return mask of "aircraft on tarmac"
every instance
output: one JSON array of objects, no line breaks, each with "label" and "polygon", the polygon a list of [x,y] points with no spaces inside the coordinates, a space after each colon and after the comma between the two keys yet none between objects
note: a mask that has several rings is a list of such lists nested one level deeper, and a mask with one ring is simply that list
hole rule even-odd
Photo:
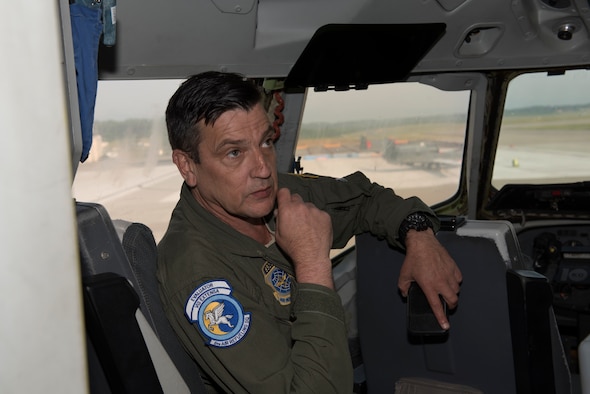
[{"label": "aircraft on tarmac", "polygon": [[[406,301],[396,292],[398,269],[403,253],[368,235],[359,235],[345,249],[333,251],[335,282],[347,314],[356,393],[402,392],[409,386],[428,392],[428,387],[491,393],[590,393],[590,191],[590,2],[586,0],[480,0],[244,1],[61,0],[30,5],[16,1],[4,4],[0,97],[2,101],[0,173],[1,262],[0,393],[204,392],[197,368],[175,338],[158,306],[157,288],[152,269],[155,245],[164,233],[183,180],[171,162],[164,121],[165,104],[184,78],[206,70],[239,72],[266,89],[269,114],[280,136],[276,144],[279,171],[343,176],[358,170],[404,197],[419,196],[440,216],[443,226],[438,235],[465,275],[458,309],[450,314],[451,330],[443,335],[411,335],[406,326]],[[96,12],[93,46],[76,18],[89,9]],[[146,256],[139,264],[129,247],[132,231],[147,244],[130,246]],[[81,83],[97,79],[96,96]]]},{"label": "aircraft on tarmac", "polygon": [[449,166],[457,165],[461,162],[462,150],[462,144],[457,144],[454,146],[441,147],[441,144],[435,141],[422,141],[394,140],[389,142],[383,154],[386,161],[393,163],[398,163],[411,166],[420,166],[431,169],[439,169],[444,166]]}]

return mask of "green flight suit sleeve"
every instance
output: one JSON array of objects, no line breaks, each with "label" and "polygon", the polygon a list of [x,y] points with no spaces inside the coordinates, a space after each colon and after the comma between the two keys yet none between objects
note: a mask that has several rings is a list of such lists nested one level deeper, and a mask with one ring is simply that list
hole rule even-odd
[{"label": "green flight suit sleeve", "polygon": [[289,188],[293,192],[300,194],[304,200],[312,202],[319,208],[329,213],[332,219],[334,237],[333,248],[342,248],[355,235],[368,231],[381,239],[385,238],[393,246],[404,248],[398,239],[398,232],[401,222],[411,213],[419,211],[428,214],[434,225],[434,230],[438,231],[440,224],[436,216],[428,206],[417,197],[413,197],[405,199],[395,194],[393,190],[371,182],[362,172],[356,172],[343,178],[337,179],[323,176],[307,175],[281,174],[280,181],[281,186]]}]

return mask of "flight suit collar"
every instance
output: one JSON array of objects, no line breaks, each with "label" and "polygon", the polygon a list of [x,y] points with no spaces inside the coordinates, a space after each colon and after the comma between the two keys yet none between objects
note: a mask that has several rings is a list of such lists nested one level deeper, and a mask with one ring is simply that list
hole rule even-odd
[{"label": "flight suit collar", "polygon": [[[197,229],[205,225],[208,231],[205,235],[213,245],[218,245],[227,251],[238,256],[255,257],[259,257],[274,261],[281,260],[285,260],[285,256],[281,253],[279,248],[274,242],[267,247],[239,232],[219,219],[200,205],[192,194],[190,189],[186,183],[183,183],[180,197],[179,206],[185,213],[187,220]],[[275,220],[271,212],[266,221],[267,226],[273,234],[276,227]]]}]

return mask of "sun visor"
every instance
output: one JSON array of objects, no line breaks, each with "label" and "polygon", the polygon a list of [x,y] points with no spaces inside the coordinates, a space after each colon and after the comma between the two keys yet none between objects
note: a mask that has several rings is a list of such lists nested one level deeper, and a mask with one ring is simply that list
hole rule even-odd
[{"label": "sun visor", "polygon": [[427,24],[328,24],[317,30],[292,68],[285,82],[285,88],[302,88],[313,87],[317,90],[329,90],[365,89],[370,84],[387,83],[404,80],[423,57],[444,34],[447,26],[443,23],[431,23]]}]

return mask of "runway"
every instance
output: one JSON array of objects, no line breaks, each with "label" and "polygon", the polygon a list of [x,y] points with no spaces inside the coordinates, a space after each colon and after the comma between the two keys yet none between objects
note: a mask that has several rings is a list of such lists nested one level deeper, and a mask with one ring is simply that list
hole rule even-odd
[{"label": "runway", "polygon": [[[164,235],[173,208],[178,200],[182,180],[175,166],[167,160],[161,160],[156,164],[145,164],[123,165],[115,160],[106,160],[102,162],[83,164],[83,169],[78,171],[72,193],[77,200],[101,203],[106,207],[113,219],[122,219],[141,222],[150,226],[157,241]],[[366,152],[362,153],[302,157],[303,172],[341,177],[360,170],[373,181],[394,189],[396,193],[404,197],[417,195],[429,204],[440,202],[452,196],[457,190],[461,168],[460,158],[454,161],[449,161],[437,168],[431,168],[388,163],[379,153]],[[523,148],[505,147],[498,153],[494,176],[497,188],[506,183],[534,183],[549,180],[556,183],[565,181],[564,173],[575,179],[589,179],[590,153],[566,151],[563,146]]]},{"label": "runway", "polygon": [[[98,202],[106,207],[112,219],[122,219],[141,222],[149,226],[158,240],[162,237],[167,227],[171,212],[178,200],[182,180],[174,164],[161,163],[151,168],[139,165],[129,166],[116,166],[111,163],[93,163],[77,174],[73,190],[74,197],[79,201]],[[429,170],[388,163],[377,154],[365,154],[352,157],[316,158],[312,160],[303,160],[304,171],[316,174],[329,174],[332,167],[332,176],[341,177],[360,170],[373,181],[393,188],[399,194],[405,197],[418,195],[430,203],[440,201],[440,195],[450,197],[456,189],[461,163],[447,168]],[[336,174],[333,169],[338,169]]]}]

